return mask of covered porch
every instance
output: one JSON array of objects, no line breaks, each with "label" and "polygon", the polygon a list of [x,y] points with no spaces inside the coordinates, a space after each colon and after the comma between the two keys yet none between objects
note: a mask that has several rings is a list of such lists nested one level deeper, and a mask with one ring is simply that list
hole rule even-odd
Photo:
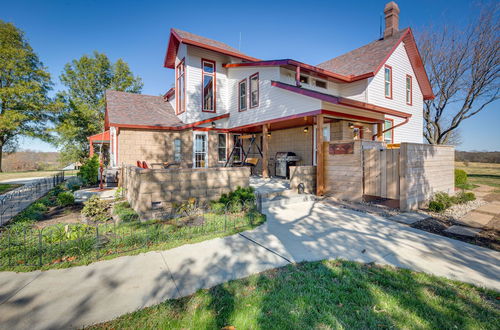
[{"label": "covered porch", "polygon": [[103,158],[103,164],[108,165],[110,160],[109,153],[111,140],[110,137],[110,131],[108,130],[88,137],[89,143],[89,156],[92,157],[97,152],[99,156]]}]

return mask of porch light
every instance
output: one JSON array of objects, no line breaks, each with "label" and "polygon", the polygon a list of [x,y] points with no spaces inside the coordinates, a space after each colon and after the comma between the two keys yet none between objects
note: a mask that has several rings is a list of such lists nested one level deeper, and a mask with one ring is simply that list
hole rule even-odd
[{"label": "porch light", "polygon": [[348,127],[351,129],[354,129],[354,124],[352,123],[348,123]]},{"label": "porch light", "polygon": [[303,131],[305,132],[303,133],[308,133],[308,129],[309,131],[308,127],[304,127]]},{"label": "porch light", "polygon": [[271,137],[271,132],[268,132],[267,135],[267,137]]},{"label": "porch light", "polygon": [[213,121],[211,124],[212,128],[216,128],[216,123]]}]

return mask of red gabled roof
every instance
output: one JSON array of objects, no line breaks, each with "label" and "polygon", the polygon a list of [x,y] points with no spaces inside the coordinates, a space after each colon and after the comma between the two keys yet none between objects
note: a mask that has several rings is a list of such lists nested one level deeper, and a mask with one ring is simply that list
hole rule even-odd
[{"label": "red gabled roof", "polygon": [[101,133],[98,133],[94,135],[87,137],[88,140],[95,143],[105,142],[109,142],[110,140],[110,131],[108,130],[105,131]]},{"label": "red gabled roof", "polygon": [[342,55],[319,64],[317,67],[342,75],[359,76],[376,75],[401,42],[404,42],[405,49],[422,92],[425,99],[433,99],[434,95],[421,58],[412,32],[410,28],[406,28],[389,37],[380,39]]},{"label": "red gabled roof", "polygon": [[172,28],[170,34],[169,41],[164,63],[164,67],[170,68],[174,68],[175,64],[175,60],[180,42],[183,43],[199,47],[221,53],[248,61],[258,61],[258,59],[249,56],[242,53],[238,50],[224,43],[218,41],[193,34],[192,33]]}]

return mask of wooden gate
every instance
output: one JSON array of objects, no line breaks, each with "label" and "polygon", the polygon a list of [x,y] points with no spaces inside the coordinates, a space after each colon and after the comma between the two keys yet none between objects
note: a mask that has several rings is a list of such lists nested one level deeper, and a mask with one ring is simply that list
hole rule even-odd
[{"label": "wooden gate", "polygon": [[379,197],[393,199],[400,199],[400,186],[399,161],[400,149],[369,149],[367,150],[363,150],[363,185],[364,195],[376,196]]}]

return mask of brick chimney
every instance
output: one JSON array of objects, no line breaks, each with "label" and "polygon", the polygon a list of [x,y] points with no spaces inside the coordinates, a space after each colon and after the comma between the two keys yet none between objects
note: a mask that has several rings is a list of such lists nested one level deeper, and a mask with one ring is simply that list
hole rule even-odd
[{"label": "brick chimney", "polygon": [[390,37],[391,36],[397,32],[398,32],[399,28],[399,16],[400,10],[397,4],[393,1],[392,1],[388,3],[387,3],[384,9],[385,19],[385,23],[384,38]]}]

